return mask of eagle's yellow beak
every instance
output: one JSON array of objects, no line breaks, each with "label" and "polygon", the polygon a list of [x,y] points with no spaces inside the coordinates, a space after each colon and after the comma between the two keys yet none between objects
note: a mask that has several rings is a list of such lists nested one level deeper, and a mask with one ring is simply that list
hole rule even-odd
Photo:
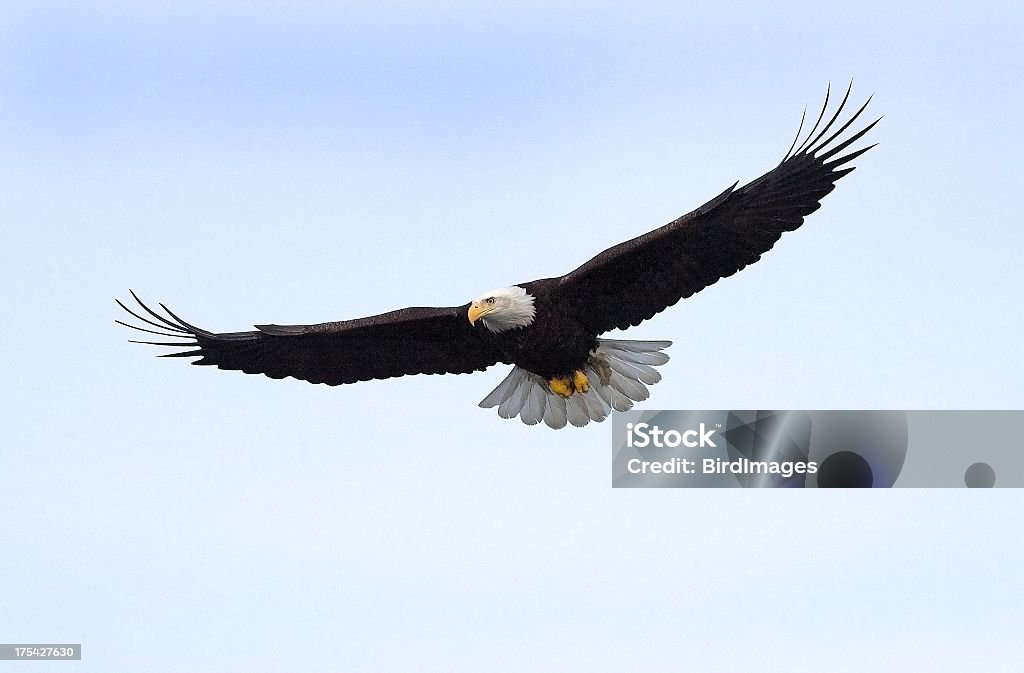
[{"label": "eagle's yellow beak", "polygon": [[488,311],[479,302],[473,302],[468,309],[468,319],[471,325],[475,325],[478,319]]}]

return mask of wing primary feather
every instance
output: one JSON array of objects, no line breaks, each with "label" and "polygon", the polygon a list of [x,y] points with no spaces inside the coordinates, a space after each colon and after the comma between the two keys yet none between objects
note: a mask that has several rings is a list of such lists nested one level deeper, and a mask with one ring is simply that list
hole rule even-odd
[{"label": "wing primary feather", "polygon": [[832,174],[835,180],[837,180],[841,178],[847,174],[853,172],[857,167],[849,167],[844,169],[833,171]]},{"label": "wing primary feather", "polygon": [[114,322],[121,325],[138,331],[165,337],[174,338],[181,338],[185,339],[192,338],[192,335],[187,333],[171,334],[147,329],[124,322],[116,319]]},{"label": "wing primary feather", "polygon": [[845,164],[855,159],[877,145],[876,143],[856,151],[824,164],[824,168],[831,168]]},{"label": "wing primary feather", "polygon": [[780,164],[780,165],[790,158],[791,154],[800,138],[806,116],[807,108],[805,106],[802,112],[798,130],[790,147],[785,154]]},{"label": "wing primary feather", "polygon": [[129,289],[129,291],[138,304],[149,314],[164,324],[177,331],[182,331],[182,325],[177,325],[173,323],[166,318],[158,314],[143,303],[133,290]]},{"label": "wing primary feather", "polygon": [[160,303],[160,307],[183,326],[187,328],[194,333],[200,333],[207,334],[210,332],[194,326],[188,323],[176,315],[164,304]]},{"label": "wing primary feather", "polygon": [[867,100],[846,123],[826,140],[817,145],[813,152],[819,151],[825,147],[843,133],[864,111],[870,102],[873,94]]},{"label": "wing primary feather", "polygon": [[805,152],[808,153],[813,153],[814,149],[821,137],[823,137],[829,130],[838,118],[844,108],[852,89],[852,80],[839,106],[827,124],[813,140],[809,143],[807,145]]},{"label": "wing primary feather", "polygon": [[129,340],[129,343],[133,343],[140,344],[161,346],[184,347],[190,346],[195,344],[184,343],[174,342],[161,342],[149,341],[133,340]]},{"label": "wing primary feather", "polygon": [[794,154],[799,154],[804,150],[808,141],[814,134],[821,122],[827,109],[830,98],[831,85],[829,81],[827,87],[826,94],[822,108],[812,128],[808,133],[804,141],[796,151]]},{"label": "wing primary feather", "polygon": [[[130,309],[123,303],[119,299],[115,299],[115,302],[124,310],[140,321],[160,329],[172,329],[179,332],[186,332],[179,326],[175,326],[171,323],[167,323],[171,326],[169,328],[166,324],[156,323],[141,316],[134,311]],[[136,299],[138,301],[137,296]]]},{"label": "wing primary feather", "polygon": [[[882,119],[880,117],[860,131],[836,146],[831,148],[826,152],[818,155],[817,159],[824,161],[839,153],[862,137],[876,125]],[[822,148],[826,146],[822,144]]]}]

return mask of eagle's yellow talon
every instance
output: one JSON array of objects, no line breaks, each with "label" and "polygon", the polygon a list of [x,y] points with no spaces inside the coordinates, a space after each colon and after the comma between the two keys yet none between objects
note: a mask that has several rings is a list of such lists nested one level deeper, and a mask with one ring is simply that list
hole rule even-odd
[{"label": "eagle's yellow talon", "polygon": [[580,370],[574,372],[573,381],[573,385],[576,391],[583,393],[589,392],[590,387],[589,379],[586,374]]},{"label": "eagle's yellow talon", "polygon": [[557,377],[549,380],[548,384],[551,391],[563,398],[569,398],[573,392],[572,381],[567,377]]}]

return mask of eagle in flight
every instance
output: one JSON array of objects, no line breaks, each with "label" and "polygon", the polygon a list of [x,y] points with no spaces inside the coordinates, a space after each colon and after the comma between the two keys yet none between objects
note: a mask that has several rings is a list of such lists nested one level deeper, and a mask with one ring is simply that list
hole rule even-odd
[{"label": "eagle in flight", "polygon": [[416,374],[471,373],[501,363],[515,365],[509,374],[479,405],[498,408],[499,416],[557,428],[603,421],[612,410],[625,411],[649,396],[648,387],[662,378],[655,368],[666,363],[671,342],[603,339],[599,335],[613,329],[627,329],[757,261],[785,232],[796,230],[842,177],[855,169],[846,165],[874,145],[842,154],[880,120],[844,135],[865,110],[871,97],[844,122],[839,121],[850,95],[850,88],[824,126],[829,100],[828,91],[817,121],[801,142],[804,116],[790,149],[775,168],[740,188],[737,182],[699,208],[659,228],[606,250],[566,275],[527,282],[486,292],[465,305],[442,308],[406,308],[370,317],[307,325],[256,325],[254,331],[216,333],[191,325],[160,303],[165,315],[153,310],[131,292],[139,307],[134,310],[117,299],[118,305],[147,327],[118,321],[122,325],[171,340],[136,342],[186,348],[163,357],[199,357],[191,364],[333,385]]}]

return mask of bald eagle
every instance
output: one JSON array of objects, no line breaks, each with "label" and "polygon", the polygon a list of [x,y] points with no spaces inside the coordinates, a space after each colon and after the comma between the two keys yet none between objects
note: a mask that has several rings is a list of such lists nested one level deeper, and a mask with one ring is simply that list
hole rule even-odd
[{"label": "bald eagle", "polygon": [[406,308],[370,317],[308,325],[256,325],[254,331],[215,333],[189,324],[160,303],[165,315],[153,310],[130,292],[140,308],[134,310],[117,299],[118,305],[147,327],[116,321],[122,325],[173,340],[134,342],[186,348],[163,357],[199,357],[191,364],[333,385],[416,374],[471,373],[501,363],[515,365],[509,374],[479,405],[484,408],[497,407],[499,416],[557,428],[603,421],[613,410],[624,411],[648,397],[648,387],[662,378],[655,368],[667,362],[669,341],[633,341],[599,338],[606,331],[636,326],[663,310],[757,261],[785,232],[797,229],[841,178],[855,169],[846,165],[874,145],[839,155],[880,121],[841,137],[867,108],[870,98],[845,122],[837,123],[851,93],[849,88],[835,111],[822,127],[829,105],[829,92],[812,129],[803,136],[804,116],[791,147],[776,167],[743,187],[736,183],[695,210],[659,228],[608,249],[564,276],[536,280],[485,292],[465,305],[442,308]]}]

